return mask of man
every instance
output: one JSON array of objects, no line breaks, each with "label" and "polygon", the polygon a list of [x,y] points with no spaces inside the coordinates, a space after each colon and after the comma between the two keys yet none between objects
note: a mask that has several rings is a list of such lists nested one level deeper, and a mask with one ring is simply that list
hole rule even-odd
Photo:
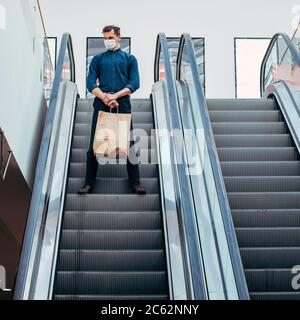
[{"label": "man", "polygon": [[[87,88],[95,97],[93,105],[94,107],[89,148],[87,154],[86,172],[85,185],[77,193],[82,194],[92,193],[97,173],[98,163],[93,151],[93,143],[99,110],[107,112],[117,112],[118,108],[120,113],[131,113],[131,108],[130,95],[138,89],[140,85],[138,65],[136,58],[132,55],[127,53],[120,48],[120,28],[113,25],[104,27],[103,32],[104,41],[107,51],[95,56],[92,60],[89,69],[87,81]],[[140,182],[139,164],[132,164],[127,157],[127,170],[132,191],[137,194],[146,194],[145,189],[141,187]],[[96,84],[99,79],[99,85]],[[130,146],[134,144],[131,141]]]}]

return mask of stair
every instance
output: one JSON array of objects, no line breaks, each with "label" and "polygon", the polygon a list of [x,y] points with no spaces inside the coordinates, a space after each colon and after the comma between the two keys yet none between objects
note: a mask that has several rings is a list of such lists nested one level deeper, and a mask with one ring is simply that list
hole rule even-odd
[{"label": "stair", "polygon": [[300,264],[300,163],[297,150],[283,117],[272,99],[217,100],[212,99],[207,101],[220,162],[236,232],[251,300],[272,300],[291,299],[300,300],[300,290],[294,290],[292,286],[292,280],[295,275],[291,272],[293,267]]},{"label": "stair", "polygon": [[169,299],[166,260],[161,208],[160,203],[160,195],[155,142],[149,138],[154,126],[150,99],[131,100],[132,108],[133,128],[145,130],[140,142],[141,148],[141,158],[143,149],[150,152],[147,164],[140,164],[141,183],[148,193],[144,196],[139,196],[132,193],[129,186],[126,164],[117,164],[99,165],[96,182],[94,188],[94,193],[83,196],[77,194],[78,189],[84,184],[86,161],[86,154],[90,136],[91,118],[93,109],[91,100],[79,99],[77,108],[68,177],[63,224],[60,242],[53,299],[60,300],[161,300]]}]

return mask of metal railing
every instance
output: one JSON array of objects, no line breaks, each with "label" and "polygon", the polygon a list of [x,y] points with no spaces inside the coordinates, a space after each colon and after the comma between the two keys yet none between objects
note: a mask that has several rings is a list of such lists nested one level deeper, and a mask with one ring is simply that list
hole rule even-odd
[{"label": "metal railing", "polygon": [[276,51],[277,65],[278,67],[282,64],[288,53],[290,53],[293,60],[293,64],[300,67],[300,57],[298,52],[292,41],[289,36],[283,33],[276,33],[272,38],[264,57],[261,65],[260,78],[260,82],[261,96],[262,98],[266,89],[267,85],[271,84],[273,82],[267,83],[268,79],[272,76],[273,64],[270,67],[266,76],[266,70],[268,63],[271,58],[271,54],[274,49],[278,50],[276,47],[280,38],[283,42],[286,47],[281,57],[279,55]]},{"label": "metal railing", "polygon": [[[225,233],[224,237],[225,241],[227,240],[226,252],[228,251],[232,266],[228,269],[227,260],[223,261],[220,257],[223,253],[218,251],[219,262],[223,280],[225,299],[228,298],[227,285],[226,280],[226,276],[231,268],[234,276],[236,289],[239,299],[245,300],[249,300],[249,295],[242,263],[240,255],[238,243],[236,238],[234,226],[224,183],[215,142],[209,114],[199,75],[192,39],[189,34],[183,34],[180,42],[177,63],[177,67],[176,78],[178,82],[182,81],[184,77],[181,73],[184,53],[189,67],[188,79],[193,84],[195,96],[194,99],[197,100],[195,110],[200,115],[199,119],[193,120],[202,122],[201,128],[203,131],[204,138],[207,149],[203,152],[208,152],[208,168],[212,175],[217,198],[219,205],[219,210],[221,214],[221,222],[220,224]],[[215,220],[216,213],[211,212],[210,216],[212,228],[216,228],[215,224]],[[222,244],[218,239],[215,239],[216,245],[216,250],[219,251]],[[229,287],[232,288],[231,277],[228,277]],[[214,237],[218,237],[218,231],[214,230]],[[200,197],[205,195],[193,195]],[[203,175],[205,182],[205,171]],[[211,205],[209,210],[213,210]],[[203,220],[197,223],[203,223]],[[207,181],[206,188],[209,183]],[[207,190],[208,194],[211,191]]]},{"label": "metal railing", "polygon": [[178,144],[172,133],[177,130],[182,133],[176,89],[170,61],[168,43],[165,34],[160,33],[157,38],[154,72],[154,78],[155,82],[161,81],[160,70],[164,74],[163,79],[166,83],[168,105],[169,109],[165,111],[168,115],[169,124],[168,129],[170,130],[171,162],[176,185],[176,204],[180,221],[182,221],[184,233],[183,237],[187,247],[186,257],[188,268],[188,273],[186,270],[186,277],[190,278],[191,290],[191,295],[194,300],[207,300],[207,295],[205,273],[203,269],[203,264],[201,250],[198,235],[194,221],[194,210],[189,178],[186,174],[187,165],[185,157],[182,157],[182,145]]},{"label": "metal railing", "polygon": [[43,84],[44,94],[47,101],[48,102],[50,98],[51,92],[53,86],[54,76],[54,72],[55,68],[52,57],[49,43],[45,25],[45,21],[43,15],[41,7],[39,0],[36,0],[36,8],[39,19],[40,24],[39,27],[39,37],[41,42],[42,40],[42,46],[44,50],[43,55],[43,64],[44,62],[43,69]]},{"label": "metal railing", "polygon": [[39,254],[41,250],[41,244],[44,231],[43,229],[47,216],[47,207],[49,203],[51,181],[53,178],[54,156],[56,152],[58,135],[58,123],[61,118],[64,106],[58,103],[58,97],[61,83],[64,78],[64,71],[66,68],[66,59],[69,64],[69,80],[75,83],[75,66],[71,35],[66,32],[62,37],[60,49],[53,87],[51,94],[50,102],[43,133],[35,175],[35,179],[28,218],[25,232],[14,292],[14,299],[18,300],[23,298],[26,287],[26,282],[29,271],[34,275],[36,262],[39,258]]}]

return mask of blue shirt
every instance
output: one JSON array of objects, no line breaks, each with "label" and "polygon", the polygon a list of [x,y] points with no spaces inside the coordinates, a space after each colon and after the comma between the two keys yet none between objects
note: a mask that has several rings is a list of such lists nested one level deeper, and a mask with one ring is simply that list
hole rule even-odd
[{"label": "blue shirt", "polygon": [[98,87],[96,81],[99,80],[99,88],[104,92],[111,92],[115,93],[125,88],[129,88],[132,93],[139,89],[140,85],[139,73],[137,59],[133,55],[128,53],[124,51],[120,49],[113,51],[108,50],[104,52],[93,57],[89,69],[87,80],[87,89],[91,92]]}]

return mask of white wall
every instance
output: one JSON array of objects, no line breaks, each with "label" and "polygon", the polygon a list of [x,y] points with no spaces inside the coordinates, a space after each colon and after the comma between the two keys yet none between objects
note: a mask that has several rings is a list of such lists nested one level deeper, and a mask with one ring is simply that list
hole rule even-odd
[{"label": "white wall", "polygon": [[126,1],[122,0],[107,1],[91,0],[40,0],[45,17],[47,30],[50,36],[58,36],[66,31],[72,33],[76,58],[77,80],[81,96],[85,91],[85,78],[86,36],[101,36],[101,28],[108,24],[116,24],[121,27],[123,35],[132,37],[132,53],[139,59],[142,87],[134,96],[139,97],[148,97],[153,83],[153,67],[156,38],[158,32],[164,32],[169,36],[180,36],[182,32],[187,32],[194,36],[204,36],[206,40],[206,70],[207,96],[211,98],[225,97],[234,97],[235,93],[234,60],[234,37],[253,36],[270,37],[278,31],[285,32],[291,35],[294,28],[295,16],[300,13],[299,6],[300,2],[295,0],[199,0],[153,0],[149,1],[133,0]]},{"label": "white wall", "polygon": [[19,166],[30,188],[32,188],[37,156],[43,125],[44,114],[46,109],[41,80],[41,74],[43,58],[39,40],[37,36],[39,27],[36,21],[36,13],[34,9],[35,0],[0,0],[0,8],[2,20],[0,27],[0,124],[10,145]]}]

